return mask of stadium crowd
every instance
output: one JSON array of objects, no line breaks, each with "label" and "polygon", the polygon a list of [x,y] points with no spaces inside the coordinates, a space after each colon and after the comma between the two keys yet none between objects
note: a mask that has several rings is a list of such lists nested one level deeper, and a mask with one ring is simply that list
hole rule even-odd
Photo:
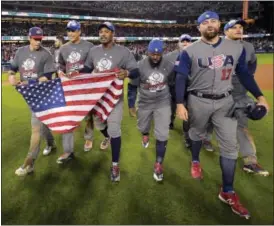
[{"label": "stadium crowd", "polygon": [[[115,25],[116,31],[116,37],[131,37],[135,36],[142,37],[179,37],[182,33],[186,33],[192,36],[200,36],[196,26],[190,25],[183,27],[162,27],[155,25],[154,27],[150,27],[144,24],[142,27],[128,27],[117,25]],[[9,22],[1,22],[2,28],[2,36],[25,36],[28,32],[29,28],[34,27],[32,26],[37,26],[42,28],[45,36],[65,35],[66,33],[66,28],[65,24],[59,23],[48,24],[44,23],[41,24],[28,22],[19,23]],[[98,25],[93,24],[91,25],[82,25],[82,36],[98,36]],[[245,30],[247,34],[256,33],[265,33],[267,32],[263,29],[255,26],[251,26]]]},{"label": "stadium crowd", "polygon": [[[133,1],[129,2],[109,1],[80,1],[82,2],[74,1],[13,1],[11,2],[6,2],[2,3],[2,10],[10,10],[19,11],[20,8],[26,11],[36,12],[53,13],[72,14],[96,16],[111,16],[133,18],[139,17],[149,19],[176,19],[192,15],[196,15],[203,11],[210,10],[218,11],[219,14],[236,13],[242,13],[242,1],[227,2],[215,1],[205,1],[197,5],[195,1],[159,2],[149,2]],[[263,8],[259,1],[249,1],[249,8],[250,12],[255,11],[259,11]]]},{"label": "stadium crowd", "polygon": [[[22,46],[26,44],[24,43],[2,43],[1,48],[2,63],[3,62],[9,62],[14,56],[17,49]],[[261,52],[259,51],[273,52],[274,50],[274,46],[272,38],[268,38],[246,39],[254,45],[256,51]],[[118,44],[124,45],[131,50],[134,54],[139,55],[146,55],[147,48],[148,42],[144,41],[142,42],[132,42],[120,43]],[[177,43],[175,42],[166,42],[165,47],[165,53],[171,52],[177,48]],[[53,48],[53,42],[48,41],[44,41],[42,45],[52,52]]]}]

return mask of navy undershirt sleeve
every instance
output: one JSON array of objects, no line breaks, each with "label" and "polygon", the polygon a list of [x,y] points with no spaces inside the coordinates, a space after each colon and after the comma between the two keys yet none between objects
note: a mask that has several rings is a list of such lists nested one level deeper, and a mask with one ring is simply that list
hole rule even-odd
[{"label": "navy undershirt sleeve", "polygon": [[263,96],[263,95],[255,80],[254,76],[250,73],[249,73],[247,65],[245,61],[246,56],[246,52],[244,48],[239,59],[235,70],[238,77],[242,85],[256,98],[260,97],[258,96]]}]

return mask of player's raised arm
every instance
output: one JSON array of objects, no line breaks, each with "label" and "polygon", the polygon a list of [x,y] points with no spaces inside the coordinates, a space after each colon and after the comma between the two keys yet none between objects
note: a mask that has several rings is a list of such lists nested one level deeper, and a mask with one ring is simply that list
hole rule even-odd
[{"label": "player's raised arm", "polygon": [[247,65],[245,61],[246,53],[244,47],[241,54],[241,55],[238,61],[238,63],[236,67],[236,74],[237,74],[240,81],[245,88],[258,100],[258,104],[266,107],[267,111],[269,110],[269,107],[267,102],[262,92],[257,84],[253,75],[249,73]]}]

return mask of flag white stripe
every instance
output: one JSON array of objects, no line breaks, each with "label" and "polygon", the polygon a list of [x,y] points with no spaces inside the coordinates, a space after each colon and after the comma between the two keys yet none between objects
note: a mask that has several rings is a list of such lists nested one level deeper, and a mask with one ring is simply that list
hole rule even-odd
[{"label": "flag white stripe", "polygon": [[75,121],[80,121],[86,116],[58,116],[60,117],[55,117],[50,119],[44,120],[43,121],[44,124],[50,124],[58,122],[58,123],[60,122]]},{"label": "flag white stripe", "polygon": [[103,93],[98,93],[100,94],[90,94],[76,95],[66,96],[65,98],[66,102],[69,101],[87,100],[96,100],[100,99],[103,95]]},{"label": "flag white stripe", "polygon": [[99,103],[100,103],[105,107],[108,112],[112,112],[111,111],[113,108],[109,106],[109,105],[106,101],[100,100]]},{"label": "flag white stripe", "polygon": [[61,126],[59,127],[52,127],[51,130],[54,131],[59,131],[62,132],[60,131],[70,130],[76,126]]},{"label": "flag white stripe", "polygon": [[77,84],[73,85],[63,86],[63,90],[66,91],[73,91],[83,89],[87,89],[102,88],[106,88],[110,86],[112,82],[113,81],[105,81],[101,82],[92,83],[84,84]]},{"label": "flag white stripe", "polygon": [[41,117],[49,114],[58,113],[68,111],[84,111],[82,112],[90,111],[93,107],[93,105],[80,105],[76,106],[76,105],[74,106],[68,106],[64,107],[56,108],[51,109],[36,113],[35,113],[37,117]]}]

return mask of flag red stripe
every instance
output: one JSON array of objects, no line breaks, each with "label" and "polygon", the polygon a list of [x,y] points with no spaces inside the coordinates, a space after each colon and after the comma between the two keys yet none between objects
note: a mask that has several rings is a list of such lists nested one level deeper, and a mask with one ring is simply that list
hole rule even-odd
[{"label": "flag red stripe", "polygon": [[64,122],[59,122],[48,124],[48,127],[52,128],[56,127],[65,126],[75,126],[73,127],[80,125],[80,122],[74,121],[68,121]]},{"label": "flag red stripe", "polygon": [[105,88],[101,88],[87,89],[72,90],[70,91],[64,91],[64,95],[67,96],[77,95],[88,94],[94,94],[105,93],[105,92],[107,88],[108,87],[103,87]]},{"label": "flag red stripe", "polygon": [[48,114],[40,117],[38,118],[42,121],[57,117],[68,116],[83,116],[87,115],[88,111],[65,111],[61,112]]},{"label": "flag red stripe", "polygon": [[124,89],[123,88],[123,84],[121,85],[117,84],[115,81],[110,85],[113,87],[118,90]]},{"label": "flag red stripe", "polygon": [[102,114],[94,109],[93,113],[99,117],[100,118],[103,123],[104,121],[102,115]]},{"label": "flag red stripe", "polygon": [[99,77],[89,78],[85,78],[77,80],[73,80],[65,81],[62,82],[62,86],[81,85],[79,84],[82,84],[95,83],[107,81],[112,80],[117,77],[114,76],[116,75],[108,75],[110,76]]},{"label": "flag red stripe", "polygon": [[66,106],[82,105],[94,105],[96,104],[98,100],[79,100],[75,101],[68,101],[66,102]]},{"label": "flag red stripe", "polygon": [[112,108],[116,105],[112,102],[112,101],[107,98],[103,96],[101,99],[105,102]]},{"label": "flag red stripe", "polygon": [[96,105],[97,106],[103,111],[105,115],[108,115],[109,114],[107,110],[102,104],[98,102]]},{"label": "flag red stripe", "polygon": [[111,91],[108,89],[105,93],[109,94],[112,98],[116,100],[120,98],[121,95],[116,95]]}]

